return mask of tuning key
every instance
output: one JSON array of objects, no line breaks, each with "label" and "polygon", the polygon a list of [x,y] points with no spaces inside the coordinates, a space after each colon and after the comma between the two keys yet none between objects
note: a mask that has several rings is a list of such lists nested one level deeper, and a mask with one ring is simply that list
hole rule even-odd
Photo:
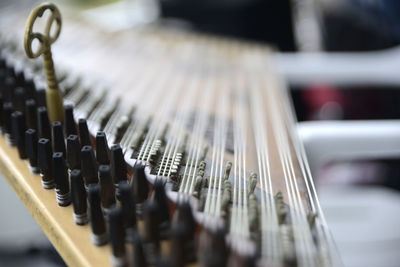
[{"label": "tuning key", "polygon": [[[58,87],[58,82],[56,76],[53,59],[52,57],[51,46],[57,39],[61,31],[61,15],[58,9],[54,4],[48,3],[43,3],[34,9],[29,16],[26,26],[24,37],[24,46],[26,54],[29,58],[36,58],[43,55],[44,61],[44,66],[46,75],[47,85],[46,97],[47,107],[49,111],[49,118],[52,122],[57,121],[64,122],[63,102],[61,92]],[[50,11],[50,15],[46,22],[45,30],[43,33],[39,32],[34,32],[34,25],[37,19],[42,16],[45,11]],[[33,44],[34,40],[40,40],[36,49],[33,49]]]}]

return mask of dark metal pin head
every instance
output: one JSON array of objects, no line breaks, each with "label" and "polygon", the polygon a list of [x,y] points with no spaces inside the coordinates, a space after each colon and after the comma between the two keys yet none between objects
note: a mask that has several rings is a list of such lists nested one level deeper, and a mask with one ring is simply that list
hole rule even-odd
[{"label": "dark metal pin head", "polygon": [[158,204],[160,211],[159,217],[160,223],[160,227],[162,223],[166,225],[164,225],[165,228],[169,227],[170,218],[169,209],[169,201],[167,196],[165,192],[164,185],[163,181],[161,179],[157,179],[155,183],[154,184],[153,191],[153,195],[152,197],[154,201]]},{"label": "dark metal pin head", "polygon": [[4,123],[3,127],[3,131],[5,134],[7,139],[7,143],[12,146],[16,145],[16,143],[12,136],[12,122],[11,115],[13,111],[13,106],[11,102],[5,102],[3,105],[3,113],[2,111],[3,119],[3,123]]},{"label": "dark metal pin head", "polygon": [[181,223],[186,226],[186,230],[187,236],[186,237],[188,241],[194,241],[196,229],[196,223],[193,214],[192,209],[189,203],[190,202],[185,201],[184,202],[178,203],[174,214],[173,223]]},{"label": "dark metal pin head", "polygon": [[140,164],[136,164],[133,169],[132,180],[131,182],[133,187],[134,194],[136,203],[143,203],[148,197],[149,189],[149,185],[144,171],[145,169],[144,165]]},{"label": "dark metal pin head", "polygon": [[37,129],[37,110],[36,101],[33,99],[27,99],[25,103],[25,108],[26,124],[28,129]]},{"label": "dark metal pin head", "polygon": [[106,135],[104,132],[100,131],[98,131],[96,135],[96,156],[97,162],[101,165],[106,165],[110,164],[109,155],[109,149],[107,140]]},{"label": "dark metal pin head", "polygon": [[25,119],[22,112],[18,111],[16,111],[12,113],[11,118],[12,134],[12,138],[16,143],[20,158],[23,159],[27,158],[26,154],[25,139],[25,129],[26,131],[25,123]]},{"label": "dark metal pin head", "polygon": [[52,152],[50,140],[45,138],[40,138],[38,142],[38,167],[39,167],[42,178],[42,186],[46,189],[50,189],[54,187],[54,183],[52,165]]},{"label": "dark metal pin head", "polygon": [[169,258],[172,264],[172,266],[180,267],[184,267],[186,262],[186,253],[185,249],[186,241],[186,232],[185,225],[181,223],[177,223],[172,225],[170,233],[170,256]]},{"label": "dark metal pin head", "polygon": [[87,224],[88,222],[87,209],[87,204],[86,191],[84,186],[84,182],[80,171],[76,169],[71,171],[70,175],[71,189],[71,197],[74,211],[73,215],[74,221],[75,219],[76,224],[81,225]]},{"label": "dark metal pin head", "polygon": [[78,122],[79,134],[80,142],[82,147],[85,146],[92,146],[92,144],[89,133],[86,119],[81,118]]},{"label": "dark metal pin head", "polygon": [[1,89],[0,92],[0,128],[2,132],[4,126],[3,115],[3,100],[4,100],[2,95],[1,94]]},{"label": "dark metal pin head", "polygon": [[38,88],[36,91],[36,102],[38,107],[46,107],[46,89],[42,88]]},{"label": "dark metal pin head", "polygon": [[30,164],[30,169],[33,174],[37,174],[39,173],[38,162],[38,153],[37,149],[38,145],[38,139],[37,135],[36,130],[32,129],[29,129],[25,131],[25,140],[27,157],[28,157]]},{"label": "dark metal pin head", "polygon": [[226,266],[226,262],[228,257],[228,250],[226,244],[225,236],[226,234],[226,230],[222,228],[219,228],[214,230],[205,230],[204,228],[200,235],[199,242],[199,260],[203,265],[208,266]]},{"label": "dark metal pin head", "polygon": [[67,147],[66,149],[67,153],[66,157],[67,159],[67,163],[70,170],[77,169],[81,169],[81,148],[78,136],[76,135],[69,135],[67,139]]},{"label": "dark metal pin head", "polygon": [[38,115],[38,128],[39,138],[42,138],[51,139],[51,135],[50,124],[48,114],[46,107],[40,107],[37,109]]},{"label": "dark metal pin head", "polygon": [[75,135],[77,135],[77,131],[73,113],[73,106],[69,104],[68,104],[64,106],[65,118],[64,117],[65,131],[65,135],[68,136],[72,134]]},{"label": "dark metal pin head", "polygon": [[94,244],[98,246],[104,245],[108,242],[108,238],[105,221],[101,207],[100,193],[98,184],[88,184],[88,196],[90,208],[91,228],[92,230],[91,239]]},{"label": "dark metal pin head", "polygon": [[55,152],[52,157],[53,163],[53,170],[54,178],[56,186],[56,195],[57,203],[61,206],[67,206],[69,205],[71,201],[69,184],[67,167],[66,166],[64,157],[62,152]]},{"label": "dark metal pin head", "polygon": [[13,102],[13,93],[16,85],[15,81],[16,80],[12,77],[9,76],[5,78],[4,83],[4,88],[3,95],[5,99],[5,101],[9,102]]},{"label": "dark metal pin head", "polygon": [[111,166],[112,170],[111,171],[114,183],[114,184],[118,184],[121,181],[127,180],[127,168],[125,160],[123,154],[122,149],[120,145],[113,145],[111,148]]},{"label": "dark metal pin head", "polygon": [[53,152],[59,152],[63,153],[64,158],[66,155],[65,139],[64,138],[63,126],[61,122],[57,121],[52,123],[52,140]]},{"label": "dark metal pin head", "polygon": [[136,228],[137,221],[136,220],[136,207],[132,190],[131,186],[126,182],[128,181],[121,181],[119,184],[120,201],[121,205],[124,223],[125,228]]},{"label": "dark metal pin head", "polygon": [[139,234],[137,233],[136,233],[132,241],[133,247],[132,245],[133,251],[133,266],[143,267],[147,267],[148,266],[142,240]]},{"label": "dark metal pin head", "polygon": [[21,87],[16,87],[14,91],[14,104],[15,110],[22,112],[24,115],[25,111],[25,104],[26,96],[25,89]]},{"label": "dark metal pin head", "polygon": [[158,205],[155,201],[149,200],[145,202],[143,213],[144,223],[145,227],[144,228],[144,234],[145,242],[159,244],[160,240],[160,235],[159,226],[160,218],[159,220],[160,209]]},{"label": "dark metal pin head", "polygon": [[116,202],[115,197],[115,188],[111,177],[111,173],[110,166],[108,165],[100,165],[98,170],[99,174],[100,186],[101,200],[103,209],[107,210],[114,206]]},{"label": "dark metal pin head", "polygon": [[115,205],[110,211],[108,217],[109,222],[109,226],[110,240],[112,248],[112,256],[111,260],[114,266],[125,266],[122,264],[126,264],[125,235],[125,230],[123,226],[123,219],[122,212],[120,208]]},{"label": "dark metal pin head", "polygon": [[90,146],[83,146],[81,150],[81,170],[85,181],[85,185],[93,184],[97,184],[98,182],[97,164],[95,158],[94,152],[92,147]]}]

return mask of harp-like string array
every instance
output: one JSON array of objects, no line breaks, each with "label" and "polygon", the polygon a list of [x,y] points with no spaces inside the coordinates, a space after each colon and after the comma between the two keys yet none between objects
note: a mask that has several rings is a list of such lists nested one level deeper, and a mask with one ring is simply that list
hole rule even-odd
[{"label": "harp-like string array", "polygon": [[[145,166],[146,177],[152,184],[163,180],[169,199],[176,203],[189,201],[198,224],[206,228],[225,228],[231,248],[241,254],[250,254],[266,266],[336,266],[337,260],[336,251],[320,206],[307,162],[304,150],[295,132],[294,125],[295,121],[289,98],[273,67],[274,63],[273,52],[264,47],[241,42],[167,31],[159,28],[137,29],[129,34],[113,33],[107,37],[90,27],[83,27],[78,23],[71,23],[62,35],[75,34],[74,42],[67,38],[58,48],[59,73],[65,101],[75,106],[75,119],[85,118],[93,135],[100,130],[107,134],[109,146],[120,143],[126,161],[132,169],[139,165]],[[12,60],[24,61],[25,71],[35,77],[38,86],[43,83],[44,77],[40,73],[40,63],[30,63],[21,57],[20,49],[7,47],[4,51],[15,56]],[[2,37],[12,42],[14,37],[3,33]],[[80,64],[76,64],[78,58],[85,58]],[[104,42],[91,42],[102,37]],[[74,65],[74,74],[68,72]],[[77,28],[82,28],[80,32],[75,32]],[[108,55],[101,58],[98,54]]]}]

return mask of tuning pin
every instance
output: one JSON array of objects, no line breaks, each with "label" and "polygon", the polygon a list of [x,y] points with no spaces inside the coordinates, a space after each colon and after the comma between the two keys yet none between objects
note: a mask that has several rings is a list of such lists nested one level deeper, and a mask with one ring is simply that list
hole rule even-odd
[{"label": "tuning pin", "polygon": [[162,180],[159,179],[154,183],[152,199],[157,203],[160,210],[159,217],[159,223],[161,239],[166,239],[168,234],[170,224],[169,205],[168,203],[169,201],[166,195],[164,187],[164,182],[163,184]]},{"label": "tuning pin", "polygon": [[0,93],[0,131],[2,134],[4,125],[3,116],[3,101],[4,103],[2,95]]},{"label": "tuning pin", "polygon": [[12,125],[12,132],[13,140],[15,140],[18,150],[20,159],[25,159],[27,158],[26,154],[25,139],[25,119],[21,111],[16,111],[12,113],[12,121],[11,119]]},{"label": "tuning pin", "polygon": [[52,151],[50,141],[49,139],[41,138],[40,138],[38,142],[38,164],[40,171],[42,179],[42,186],[46,189],[50,189],[54,188],[54,183],[52,165],[51,163],[52,159]]},{"label": "tuning pin", "polygon": [[134,233],[135,232],[137,223],[136,218],[136,209],[133,194],[131,187],[127,182],[128,181],[121,181],[119,184],[120,196],[120,200],[123,217],[124,222],[124,226],[126,229],[127,233],[127,237],[128,239],[132,237],[132,233]]},{"label": "tuning pin", "polygon": [[225,235],[226,231],[224,229],[210,230],[203,229],[200,235],[199,240],[199,261],[202,266],[226,266],[227,256],[228,258],[228,252],[227,247],[225,241]]},{"label": "tuning pin", "polygon": [[25,89],[21,87],[17,87],[14,92],[14,97],[15,101],[14,108],[16,111],[20,111],[21,112],[25,115],[25,104],[26,98]]},{"label": "tuning pin", "polygon": [[36,97],[36,88],[33,80],[32,77],[27,77],[25,81],[25,85],[24,87],[26,90],[26,95],[27,99],[32,98],[32,99]]},{"label": "tuning pin", "polygon": [[29,165],[31,173],[36,174],[40,173],[39,172],[38,163],[38,139],[37,135],[36,130],[32,129],[29,129],[25,131],[25,136],[26,150],[27,156],[29,159],[30,165]]},{"label": "tuning pin", "polygon": [[132,241],[133,247],[132,245],[133,253],[133,264],[130,266],[139,267],[146,267],[148,266],[146,258],[144,251],[142,240],[139,234],[137,233],[136,233]]},{"label": "tuning pin", "polygon": [[102,207],[106,214],[108,214],[109,210],[114,206],[116,202],[115,197],[115,191],[111,176],[111,171],[109,165],[100,165],[98,171],[99,172],[100,188]]},{"label": "tuning pin", "polygon": [[5,101],[13,103],[14,97],[15,81],[15,80],[13,77],[7,76],[4,82],[4,92],[3,90]]},{"label": "tuning pin", "polygon": [[147,259],[152,260],[157,259],[160,254],[160,242],[159,219],[160,209],[156,201],[149,200],[145,202],[143,210],[144,228],[144,232],[145,250],[147,257]]},{"label": "tuning pin", "polygon": [[69,182],[68,177],[68,173],[67,169],[63,155],[63,153],[59,152],[55,152],[52,157],[53,161],[53,171],[56,188],[56,198],[58,205],[63,206],[67,206],[70,204],[71,200]]},{"label": "tuning pin", "polygon": [[13,111],[13,107],[11,102],[7,102],[3,104],[3,123],[4,121],[3,131],[6,137],[6,142],[7,140],[8,145],[13,146],[17,145],[16,144],[16,143],[12,136],[12,124],[11,115]]},{"label": "tuning pin", "polygon": [[144,166],[140,164],[136,164],[133,168],[132,180],[131,181],[136,204],[136,211],[139,217],[141,217],[142,213],[142,205],[147,198],[148,198],[149,188],[148,182],[144,171]]},{"label": "tuning pin", "polygon": [[68,104],[64,106],[65,118],[64,117],[65,131],[65,136],[76,135],[77,135],[77,131],[73,113],[73,106],[69,104]]},{"label": "tuning pin", "polygon": [[43,88],[38,88],[36,92],[36,102],[38,107],[46,107],[46,90]]},{"label": "tuning pin", "polygon": [[22,87],[26,85],[25,82],[25,76],[23,71],[19,68],[18,69],[14,68],[15,72],[15,76],[16,86],[18,86]]},{"label": "tuning pin", "polygon": [[172,225],[179,224],[182,229],[183,227],[184,233],[184,240],[185,262],[193,262],[196,257],[195,239],[196,227],[196,223],[189,203],[185,201],[186,202],[178,203],[177,208],[175,211]]},{"label": "tuning pin", "polygon": [[74,211],[73,214],[74,221],[79,225],[84,225],[88,223],[87,206],[87,201],[83,178],[82,178],[80,170],[75,169],[71,171],[70,175],[71,189],[71,197]]},{"label": "tuning pin", "polygon": [[172,264],[172,266],[177,267],[184,267],[186,264],[186,253],[185,249],[186,241],[186,231],[185,227],[182,223],[178,223],[172,225],[170,233],[170,256],[169,258]]},{"label": "tuning pin", "polygon": [[50,122],[49,121],[47,109],[44,107],[40,107],[37,109],[38,115],[38,128],[39,138],[45,138],[50,140],[51,138]]},{"label": "tuning pin", "polygon": [[81,146],[92,146],[91,140],[90,139],[90,135],[89,133],[87,124],[86,119],[81,118],[78,122],[79,134]]},{"label": "tuning pin", "polygon": [[[119,145],[113,145],[111,148],[111,172],[114,184],[117,185],[122,181],[124,181],[128,179],[126,177],[127,173],[127,169],[123,154],[122,149]],[[119,198],[119,190],[118,186],[116,186],[116,190],[117,198]]]},{"label": "tuning pin", "polygon": [[81,168],[82,174],[84,178],[85,184],[87,186],[90,184],[97,184],[98,182],[97,164],[95,158],[93,148],[90,146],[84,146],[81,150]]},{"label": "tuning pin", "polygon": [[100,246],[105,244],[108,242],[108,238],[105,221],[103,215],[101,208],[100,193],[98,184],[88,184],[88,196],[90,208],[91,227],[92,231],[91,236],[91,240],[95,245]]},{"label": "tuning pin", "polygon": [[231,252],[228,258],[227,266],[238,267],[253,267],[258,266],[256,263],[256,259],[255,255],[247,255],[247,253],[243,253],[232,251]]},{"label": "tuning pin", "polygon": [[63,126],[61,122],[57,121],[52,123],[52,142],[53,152],[62,152],[64,159],[66,155],[65,138],[64,140]]},{"label": "tuning pin", "polygon": [[25,110],[26,124],[28,129],[37,129],[37,112],[36,101],[33,99],[27,99],[25,103]]},{"label": "tuning pin", "polygon": [[107,139],[105,133],[101,131],[98,131],[96,135],[96,156],[97,162],[101,165],[108,165],[110,164],[109,155],[109,151]]},{"label": "tuning pin", "polygon": [[175,223],[182,223],[187,226],[188,230],[188,233],[192,233],[194,234],[196,230],[196,224],[192,211],[190,204],[186,201],[177,204],[177,208],[174,214],[173,221]]},{"label": "tuning pin", "polygon": [[79,141],[79,139],[77,135],[69,135],[67,139],[67,148],[66,146],[67,155],[66,155],[68,167],[70,170],[77,169],[81,169],[81,147]]},{"label": "tuning pin", "polygon": [[126,266],[126,262],[125,239],[125,230],[123,226],[123,222],[122,213],[120,207],[115,206],[111,208],[108,216],[109,225],[110,241],[112,248],[112,253],[111,262],[113,266]]}]

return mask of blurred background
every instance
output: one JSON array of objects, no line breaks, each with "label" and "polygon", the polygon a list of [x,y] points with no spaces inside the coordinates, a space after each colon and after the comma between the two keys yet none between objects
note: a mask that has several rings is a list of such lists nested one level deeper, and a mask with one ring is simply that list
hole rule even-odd
[{"label": "blurred background", "polygon": [[[276,56],[277,66],[289,88],[299,122],[298,130],[305,146],[321,202],[345,266],[359,267],[378,266],[399,266],[400,226],[400,73],[400,1],[396,0],[185,0],[80,1],[76,0],[65,0],[61,3],[90,14],[90,18],[110,30],[128,29],[137,25],[152,23],[194,31],[243,39],[272,45],[278,52]],[[0,266],[59,266],[64,264],[28,213],[4,180],[0,179],[0,203],[15,203],[12,211],[2,210],[3,214],[0,223]],[[19,1],[1,0],[0,9],[15,4]]]}]

